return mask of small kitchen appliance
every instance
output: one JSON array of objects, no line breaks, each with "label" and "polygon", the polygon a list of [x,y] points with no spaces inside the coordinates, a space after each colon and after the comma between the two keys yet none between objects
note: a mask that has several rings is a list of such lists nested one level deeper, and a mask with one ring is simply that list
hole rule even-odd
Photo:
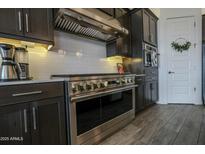
[{"label": "small kitchen appliance", "polygon": [[29,73],[29,61],[28,50],[27,52],[26,48],[18,47],[14,49],[16,50],[15,54],[15,62],[18,63],[21,69],[21,72],[18,72],[20,80],[28,80],[30,78]]},{"label": "small kitchen appliance", "polygon": [[10,81],[17,80],[19,79],[18,72],[21,72],[21,70],[19,66],[19,64],[14,61],[15,51],[15,46],[8,44],[0,44],[0,53],[2,58],[2,62],[0,70],[0,81]]}]

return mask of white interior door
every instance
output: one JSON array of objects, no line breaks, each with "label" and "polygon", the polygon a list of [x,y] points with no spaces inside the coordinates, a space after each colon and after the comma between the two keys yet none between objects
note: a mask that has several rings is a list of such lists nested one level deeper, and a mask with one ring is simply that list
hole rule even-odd
[{"label": "white interior door", "polygon": [[[195,49],[195,37],[196,33],[195,26],[195,21],[194,17],[185,17],[183,18],[167,19],[167,24],[166,28],[167,28],[166,34],[167,44],[167,60],[168,58],[167,65],[167,93],[168,91],[167,97],[168,103],[179,103],[192,104],[194,103],[192,98],[193,92],[195,89],[193,85],[192,79],[194,78],[194,72],[193,67],[195,59],[193,54]],[[178,52],[171,47],[171,43],[179,38],[182,38],[186,40],[191,42],[191,47],[186,51],[181,52],[183,53]]]}]

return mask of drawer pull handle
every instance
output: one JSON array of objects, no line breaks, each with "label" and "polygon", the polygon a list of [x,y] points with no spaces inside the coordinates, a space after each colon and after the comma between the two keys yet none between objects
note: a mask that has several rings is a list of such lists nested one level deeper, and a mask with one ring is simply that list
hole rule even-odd
[{"label": "drawer pull handle", "polygon": [[37,129],[36,122],[36,111],[35,107],[32,108],[33,114],[33,129],[36,130]]},{"label": "drawer pull handle", "polygon": [[28,34],[29,30],[29,26],[28,15],[27,13],[25,14],[26,18],[26,31]]},{"label": "drawer pull handle", "polygon": [[26,134],[28,132],[27,127],[27,111],[28,110],[24,109],[24,130]]},{"label": "drawer pull handle", "polygon": [[30,92],[22,93],[12,94],[13,97],[25,96],[38,94],[42,94],[42,91],[32,91],[34,92]]},{"label": "drawer pull handle", "polygon": [[142,79],[137,79],[137,81],[142,81]]},{"label": "drawer pull handle", "polygon": [[18,18],[19,28],[20,33],[22,30],[22,25],[21,16],[21,12],[19,10],[18,14]]}]

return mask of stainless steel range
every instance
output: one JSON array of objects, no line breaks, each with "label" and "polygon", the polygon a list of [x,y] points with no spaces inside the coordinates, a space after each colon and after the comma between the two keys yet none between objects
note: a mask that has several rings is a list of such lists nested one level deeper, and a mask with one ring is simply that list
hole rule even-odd
[{"label": "stainless steel range", "polygon": [[130,74],[126,75],[112,74],[87,74],[85,75],[53,75],[52,78],[65,78],[68,82],[68,96],[70,111],[71,140],[71,144],[95,144],[97,143],[112,133],[121,128],[131,121],[135,115],[135,75]]}]

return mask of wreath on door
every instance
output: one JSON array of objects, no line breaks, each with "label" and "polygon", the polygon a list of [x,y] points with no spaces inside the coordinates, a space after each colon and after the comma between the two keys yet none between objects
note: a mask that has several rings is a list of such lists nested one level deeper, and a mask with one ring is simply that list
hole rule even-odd
[{"label": "wreath on door", "polygon": [[183,51],[187,51],[191,46],[191,42],[186,40],[187,39],[181,38],[179,38],[177,39],[171,43],[171,47],[176,51],[182,53]]}]

